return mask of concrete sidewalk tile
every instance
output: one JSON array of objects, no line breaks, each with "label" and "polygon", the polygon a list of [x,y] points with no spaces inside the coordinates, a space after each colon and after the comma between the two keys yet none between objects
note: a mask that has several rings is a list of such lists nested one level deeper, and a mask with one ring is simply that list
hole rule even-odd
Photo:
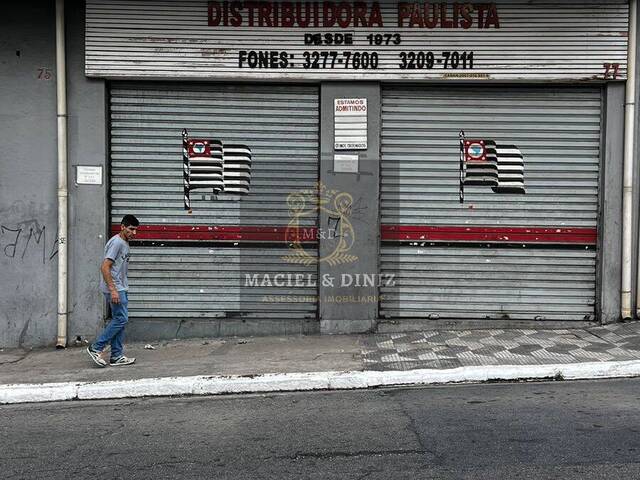
[{"label": "concrete sidewalk tile", "polygon": [[479,348],[472,351],[477,355],[488,356],[494,355],[499,352],[507,351],[507,348],[501,345],[484,345]]},{"label": "concrete sidewalk tile", "polygon": [[465,352],[458,355],[458,358],[461,362],[463,366],[472,366],[493,365],[497,365],[498,361],[495,357],[488,355],[484,355],[480,354],[476,351],[477,352]]},{"label": "concrete sidewalk tile", "polygon": [[427,361],[425,360],[433,361],[438,359],[438,355],[434,352],[429,350],[430,351],[423,351],[422,353],[418,353],[417,358],[419,360],[420,360]]},{"label": "concrete sidewalk tile", "polygon": [[640,352],[640,343],[627,341],[624,341],[620,343],[620,347],[627,350],[631,350],[633,351]]},{"label": "concrete sidewalk tile", "polygon": [[544,349],[546,350],[546,351],[551,353],[558,354],[570,354],[568,353],[575,349],[575,346],[566,344],[558,344]]},{"label": "concrete sidewalk tile", "polygon": [[636,359],[640,359],[640,352],[627,350],[619,346],[612,347],[606,351],[615,358],[621,360]]},{"label": "concrete sidewalk tile", "polygon": [[459,339],[455,339],[447,341],[447,345],[456,346],[464,346],[468,348],[473,351],[481,348],[484,346],[482,343],[475,340],[468,340],[461,338],[457,338]]},{"label": "concrete sidewalk tile", "polygon": [[536,351],[544,349],[540,345],[524,344],[517,347],[508,349],[507,351],[512,354],[521,355],[528,355]]},{"label": "concrete sidewalk tile", "polygon": [[563,364],[575,362],[575,358],[567,353],[562,353],[551,351],[551,349],[544,349],[532,353],[532,357],[536,359],[537,363],[544,364]]}]

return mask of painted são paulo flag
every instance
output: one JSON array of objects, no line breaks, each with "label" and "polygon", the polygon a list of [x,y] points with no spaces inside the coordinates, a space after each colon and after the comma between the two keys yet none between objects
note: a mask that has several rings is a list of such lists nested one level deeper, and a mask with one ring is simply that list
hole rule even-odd
[{"label": "painted s\u00e3o paulo flag", "polygon": [[190,138],[185,128],[183,132],[183,168],[184,202],[185,210],[191,210],[190,192],[197,189],[212,189],[213,194],[225,193],[237,195],[249,195],[251,172],[251,149],[245,145],[224,145],[222,141],[211,139]]},{"label": "painted s\u00e3o paulo flag", "polygon": [[522,154],[517,146],[497,144],[494,140],[486,139],[466,139],[462,130],[460,136],[460,202],[464,202],[464,186],[488,186],[496,193],[508,193],[525,194],[524,173],[524,160]]}]

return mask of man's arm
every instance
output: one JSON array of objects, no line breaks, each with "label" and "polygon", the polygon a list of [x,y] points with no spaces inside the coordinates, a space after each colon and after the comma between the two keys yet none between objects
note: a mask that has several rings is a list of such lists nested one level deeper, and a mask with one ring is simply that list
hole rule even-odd
[{"label": "man's arm", "polygon": [[111,258],[105,258],[101,265],[101,272],[110,292],[111,298],[111,302],[116,304],[120,303],[120,298],[111,274],[111,268],[114,262]]}]

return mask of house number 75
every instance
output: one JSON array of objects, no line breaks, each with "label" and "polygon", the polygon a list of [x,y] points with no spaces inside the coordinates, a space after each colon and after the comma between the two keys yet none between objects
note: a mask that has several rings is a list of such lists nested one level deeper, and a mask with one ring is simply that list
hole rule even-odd
[{"label": "house number 75", "polygon": [[50,80],[53,76],[51,71],[47,68],[43,67],[39,68],[38,69],[38,74],[37,78],[40,80]]}]

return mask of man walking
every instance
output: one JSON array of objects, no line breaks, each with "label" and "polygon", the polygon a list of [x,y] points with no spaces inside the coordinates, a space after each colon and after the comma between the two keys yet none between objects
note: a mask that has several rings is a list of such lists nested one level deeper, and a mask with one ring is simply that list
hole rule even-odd
[{"label": "man walking", "polygon": [[87,348],[88,353],[93,361],[100,367],[106,367],[108,364],[103,355],[105,347],[110,344],[111,348],[109,365],[114,366],[129,365],[135,363],[135,358],[126,357],[123,352],[124,329],[128,321],[128,280],[127,276],[129,259],[129,241],[136,236],[139,222],[135,216],[127,214],[122,219],[120,232],[109,240],[105,246],[104,257],[101,267],[101,277],[100,288],[110,306],[111,314],[111,320],[98,337],[96,341]]}]

